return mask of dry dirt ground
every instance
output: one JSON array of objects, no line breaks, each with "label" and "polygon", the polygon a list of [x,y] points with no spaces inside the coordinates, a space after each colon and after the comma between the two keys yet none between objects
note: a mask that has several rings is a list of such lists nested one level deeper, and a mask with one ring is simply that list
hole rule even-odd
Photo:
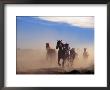
[{"label": "dry dirt ground", "polygon": [[[66,62],[65,67],[66,68],[63,68],[59,66],[58,67],[57,61],[57,57],[53,59],[47,60],[46,57],[46,51],[44,50],[40,50],[24,49],[17,49],[16,65],[16,73],[19,74],[69,74],[73,73],[73,74],[77,73],[78,74],[86,74],[84,73],[93,74],[94,72],[94,59],[93,61],[94,56],[92,51],[90,49],[89,53],[89,57],[86,61],[86,59],[83,59],[82,54],[82,53],[80,50],[78,53],[79,56],[76,58],[75,59],[73,63],[73,64],[72,68],[71,66],[68,66],[68,62]],[[62,60],[61,61],[62,63]]]}]

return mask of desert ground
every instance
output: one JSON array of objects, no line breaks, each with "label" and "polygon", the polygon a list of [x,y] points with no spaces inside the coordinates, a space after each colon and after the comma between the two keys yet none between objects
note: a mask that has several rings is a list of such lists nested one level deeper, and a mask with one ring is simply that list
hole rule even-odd
[{"label": "desert ground", "polygon": [[[83,51],[82,47],[81,49],[77,49],[76,52],[78,53],[78,57],[76,57],[73,63],[73,66],[72,67],[68,65],[68,61],[67,63],[66,61],[65,68],[63,68],[59,66],[58,67],[57,60],[57,55],[55,58],[47,60],[46,57],[46,50],[44,49],[45,50],[39,49],[17,49],[16,65],[16,74],[94,74],[94,52],[93,48],[88,48],[89,57],[88,59],[84,59],[82,55]],[[58,51],[59,50],[56,50],[56,54]],[[61,61],[62,63],[62,60]]]}]

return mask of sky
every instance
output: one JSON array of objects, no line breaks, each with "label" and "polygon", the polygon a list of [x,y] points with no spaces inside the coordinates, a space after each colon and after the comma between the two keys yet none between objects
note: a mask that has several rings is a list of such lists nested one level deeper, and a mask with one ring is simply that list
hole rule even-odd
[{"label": "sky", "polygon": [[63,40],[64,43],[69,43],[70,47],[89,47],[94,46],[94,17],[90,16],[89,17],[85,16],[81,17],[73,16],[68,17],[64,16],[62,17],[54,16],[46,17],[48,16],[43,17],[35,16],[18,16],[16,17],[16,21],[17,39],[17,48],[28,49],[34,49],[41,48],[45,48],[45,43],[48,42],[49,42],[51,47],[54,48],[56,47],[57,40]]}]

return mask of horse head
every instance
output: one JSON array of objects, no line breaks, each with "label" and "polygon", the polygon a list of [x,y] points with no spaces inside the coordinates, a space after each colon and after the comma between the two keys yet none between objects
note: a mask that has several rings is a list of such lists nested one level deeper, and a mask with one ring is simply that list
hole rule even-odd
[{"label": "horse head", "polygon": [[57,40],[56,50],[57,49],[59,48],[62,47],[63,43],[62,44],[62,40]]},{"label": "horse head", "polygon": [[84,48],[84,52],[86,52],[87,48]]},{"label": "horse head", "polygon": [[67,42],[65,45],[64,43],[64,48],[69,49],[69,44]]},{"label": "horse head", "polygon": [[46,42],[46,49],[48,49],[50,47],[48,42],[47,44]]}]

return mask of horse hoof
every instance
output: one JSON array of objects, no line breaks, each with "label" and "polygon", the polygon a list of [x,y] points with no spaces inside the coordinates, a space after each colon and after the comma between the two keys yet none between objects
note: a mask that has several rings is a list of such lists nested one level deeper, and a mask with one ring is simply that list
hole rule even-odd
[{"label": "horse hoof", "polygon": [[58,63],[59,67],[60,66],[62,65]]}]

